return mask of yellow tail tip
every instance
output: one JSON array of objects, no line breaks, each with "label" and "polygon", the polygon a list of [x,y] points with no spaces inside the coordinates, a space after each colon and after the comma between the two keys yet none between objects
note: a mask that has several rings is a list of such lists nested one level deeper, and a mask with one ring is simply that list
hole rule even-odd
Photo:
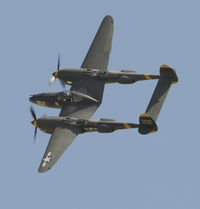
[{"label": "yellow tail tip", "polygon": [[139,116],[141,117],[150,117],[148,114],[144,113]]},{"label": "yellow tail tip", "polygon": [[149,133],[156,133],[158,131],[152,131]]},{"label": "yellow tail tip", "polygon": [[169,68],[171,67],[165,64],[164,64],[160,66],[162,67],[160,68]]}]

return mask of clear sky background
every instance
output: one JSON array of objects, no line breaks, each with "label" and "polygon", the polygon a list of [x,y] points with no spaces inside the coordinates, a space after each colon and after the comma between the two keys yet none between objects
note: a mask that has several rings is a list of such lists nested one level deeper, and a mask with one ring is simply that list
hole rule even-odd
[{"label": "clear sky background", "polygon": [[[2,0],[0,4],[0,64],[1,80],[0,84],[1,100],[1,129],[0,152],[1,165],[0,170],[0,207],[7,209],[13,208],[20,209],[61,208],[80,209],[134,209],[200,209],[200,164],[199,109],[200,105],[199,94],[200,62],[200,4],[198,0],[166,0],[135,0],[125,1],[103,0],[99,1],[89,0],[79,1],[75,0],[71,1],[63,0],[52,1]],[[36,145],[33,145],[34,128],[31,124],[32,118],[29,111],[30,105],[28,98],[30,94],[63,90],[58,81],[53,86],[49,87],[48,82],[57,65],[57,53],[61,52],[61,67],[80,67],[88,49],[104,16],[110,14],[114,19],[114,28],[113,45],[108,68],[112,70],[131,69],[141,73],[147,73],[158,74],[160,65],[167,64],[176,69],[180,82],[172,86],[157,122],[159,130],[157,133],[144,136],[138,134],[137,130],[125,130],[107,134],[94,133],[79,135],[53,168],[48,172],[40,174],[37,171],[50,137],[38,130]],[[105,87],[103,103],[92,119],[111,118],[126,122],[138,122],[139,115],[145,111],[157,81],[144,81],[129,85],[112,84]],[[38,117],[45,115],[54,116],[59,114],[58,110],[34,106]]]}]

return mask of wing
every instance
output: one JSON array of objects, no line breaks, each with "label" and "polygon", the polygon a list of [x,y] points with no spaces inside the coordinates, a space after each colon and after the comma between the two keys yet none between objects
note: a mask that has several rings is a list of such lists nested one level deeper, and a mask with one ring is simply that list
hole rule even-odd
[{"label": "wing", "polygon": [[[108,62],[111,49],[113,32],[113,18],[110,16],[106,16],[103,20],[90,47],[84,60],[81,67],[84,68],[89,68],[103,70],[107,70]],[[91,117],[99,106],[101,102],[102,100],[105,82],[104,81],[91,78],[81,78],[81,79],[74,81],[70,90],[80,92],[88,95],[98,100],[99,104],[93,104],[87,105],[81,104],[72,104],[64,106],[61,111],[60,116],[67,116],[71,117],[87,119]]]},{"label": "wing", "polygon": [[[44,155],[42,161],[38,170],[38,172],[43,172],[47,171],[54,165],[64,152],[70,145],[78,134],[80,133],[80,129],[77,127],[67,125],[64,127],[58,127],[54,130]],[[87,119],[91,117],[97,109],[99,105],[88,105],[74,104],[70,104],[72,105],[67,105],[63,107],[59,116],[65,116],[78,118]]]},{"label": "wing", "polygon": [[[103,20],[95,37],[90,47],[81,67],[84,68],[89,68],[103,70],[107,70],[108,62],[111,49],[113,30],[113,20],[111,16],[106,16]],[[71,104],[64,106],[61,111],[59,116],[65,116],[85,119],[89,119],[94,113],[100,105],[102,100],[105,82],[101,80],[98,80],[90,78],[82,78],[82,79],[74,81],[70,90],[79,92],[84,93],[98,100],[100,104]],[[44,172],[50,169],[57,161],[63,153],[73,141],[80,131],[78,127],[69,126],[65,127],[57,127],[53,132],[38,171],[40,172]]]},{"label": "wing", "polygon": [[77,135],[80,131],[79,128],[70,126],[66,127],[67,126],[63,127],[59,127],[55,128],[51,137],[48,145],[38,171],[39,172],[44,172],[50,169],[57,161],[63,153],[73,141]]},{"label": "wing", "polygon": [[73,103],[75,104],[70,104],[63,107],[61,111],[59,116],[64,116],[76,118],[87,119],[91,118],[92,116],[98,108],[100,106],[96,104],[80,104],[76,103],[78,104]]},{"label": "wing", "polygon": [[113,18],[110,16],[106,16],[103,20],[100,26],[92,43],[83,62],[81,67],[84,68],[90,68],[97,69],[106,70],[108,65],[108,61],[111,49],[113,32]]},{"label": "wing", "polygon": [[[81,66],[81,68],[94,69],[98,69],[103,71],[107,70],[110,52],[111,50],[113,31],[113,20],[111,16],[106,16],[103,20],[91,45],[83,62]],[[103,94],[105,82],[101,80],[99,80],[88,78],[82,78],[79,80],[77,80],[72,83],[72,86],[71,90],[77,91],[83,93],[84,93],[100,101],[101,103]]]}]

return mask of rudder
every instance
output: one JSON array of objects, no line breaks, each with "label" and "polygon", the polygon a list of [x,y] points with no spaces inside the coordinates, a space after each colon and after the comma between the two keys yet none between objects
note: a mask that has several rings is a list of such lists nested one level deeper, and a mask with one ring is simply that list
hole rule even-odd
[{"label": "rudder", "polygon": [[158,129],[156,124],[154,120],[147,114],[145,113],[146,114],[141,114],[139,120],[139,125],[140,123],[138,130],[139,133],[143,135],[145,135],[149,133],[152,133],[157,132]]}]

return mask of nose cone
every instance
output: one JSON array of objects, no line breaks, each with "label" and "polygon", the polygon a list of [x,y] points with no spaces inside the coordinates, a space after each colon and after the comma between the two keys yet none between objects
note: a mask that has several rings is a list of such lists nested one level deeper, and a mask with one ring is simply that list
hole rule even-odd
[{"label": "nose cone", "polygon": [[52,76],[57,77],[58,77],[59,71],[58,69],[57,72],[56,70],[53,74],[52,72]]},{"label": "nose cone", "polygon": [[33,125],[36,127],[37,127],[37,120],[34,120],[30,123]]},{"label": "nose cone", "polygon": [[29,100],[30,102],[35,103],[36,103],[36,99],[35,95],[34,95],[30,97]]}]

